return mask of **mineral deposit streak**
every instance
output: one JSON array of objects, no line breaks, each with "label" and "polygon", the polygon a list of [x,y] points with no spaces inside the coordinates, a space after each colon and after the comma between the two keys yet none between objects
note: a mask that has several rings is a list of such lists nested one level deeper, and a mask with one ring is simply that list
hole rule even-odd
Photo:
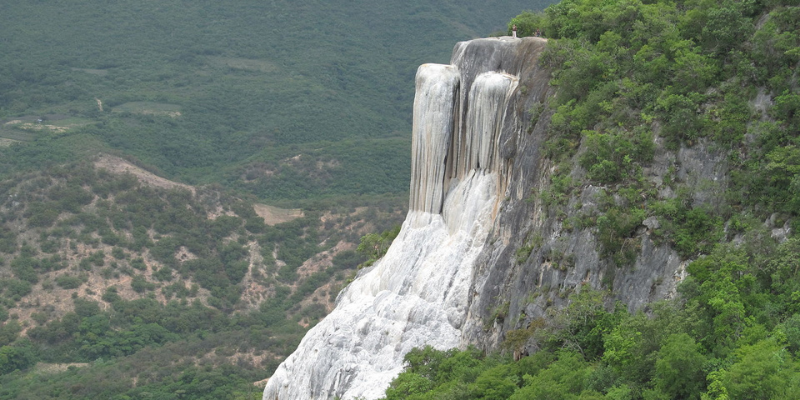
[{"label": "mineral deposit streak", "polygon": [[[385,256],[372,267],[364,271],[340,294],[334,311],[307,333],[296,351],[281,364],[267,384],[263,398],[269,400],[350,398],[361,397],[372,399],[382,397],[391,380],[403,369],[403,356],[413,348],[430,345],[441,350],[459,346],[468,307],[475,261],[492,229],[494,211],[499,200],[498,188],[505,186],[499,172],[507,170],[498,154],[499,141],[509,101],[516,91],[518,80],[514,72],[502,69],[503,53],[511,53],[519,39],[482,39],[458,44],[451,65],[423,64],[417,72],[412,145],[412,175],[410,189],[410,210],[399,234]],[[471,45],[482,60],[470,54]]]}]

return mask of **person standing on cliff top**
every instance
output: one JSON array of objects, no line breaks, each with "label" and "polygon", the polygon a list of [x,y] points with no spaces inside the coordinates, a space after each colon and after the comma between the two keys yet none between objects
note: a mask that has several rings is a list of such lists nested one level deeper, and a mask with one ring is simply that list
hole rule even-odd
[{"label": "person standing on cliff top", "polygon": [[517,28],[515,24],[512,27],[512,36],[513,38],[517,38]]}]

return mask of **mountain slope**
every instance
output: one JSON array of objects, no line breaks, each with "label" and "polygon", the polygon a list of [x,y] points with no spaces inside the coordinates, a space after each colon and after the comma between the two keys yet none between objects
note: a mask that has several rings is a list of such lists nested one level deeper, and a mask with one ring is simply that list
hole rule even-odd
[{"label": "mountain slope", "polygon": [[[386,201],[356,209],[347,206],[326,210],[284,210],[231,196],[216,187],[195,187],[163,179],[118,157],[103,155],[89,162],[75,162],[15,176],[0,183],[0,315],[0,398],[49,397],[67,387],[76,399],[194,390],[187,373],[216,380],[215,391],[200,391],[195,397],[217,398],[237,392],[246,393],[295,346],[303,332],[329,311],[333,299],[363,258],[354,251],[362,233],[388,228],[403,206]],[[216,377],[206,374],[211,366],[226,372]],[[49,376],[47,385],[40,382],[39,376]],[[105,384],[86,384],[98,380]]]}]

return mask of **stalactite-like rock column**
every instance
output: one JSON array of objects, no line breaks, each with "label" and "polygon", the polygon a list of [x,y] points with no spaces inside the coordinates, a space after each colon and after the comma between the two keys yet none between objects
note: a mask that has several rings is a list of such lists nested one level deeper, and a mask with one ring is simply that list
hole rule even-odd
[{"label": "stalactite-like rock column", "polygon": [[482,211],[485,205],[491,203],[493,207],[497,198],[498,176],[500,159],[498,143],[503,125],[505,112],[509,100],[518,83],[517,78],[506,73],[486,72],[477,77],[471,87],[465,103],[470,105],[463,120],[461,149],[464,152],[453,158],[461,161],[448,165],[447,198],[443,211],[443,216],[451,232],[462,230],[470,230],[478,216],[471,213]]},{"label": "stalactite-like rock column", "polygon": [[455,127],[455,119],[457,112],[460,76],[456,67],[449,65],[425,64],[419,67],[416,78],[416,91],[414,103],[414,109],[412,145],[412,176],[410,184],[410,193],[409,206],[410,210],[427,212],[436,214],[440,213],[443,201],[443,186],[445,174],[445,161]]}]

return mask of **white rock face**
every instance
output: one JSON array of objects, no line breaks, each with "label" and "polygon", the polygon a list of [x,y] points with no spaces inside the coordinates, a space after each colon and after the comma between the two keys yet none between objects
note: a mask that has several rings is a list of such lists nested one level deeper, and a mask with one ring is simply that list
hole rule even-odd
[{"label": "white rock face", "polygon": [[391,380],[403,369],[403,356],[413,348],[430,345],[440,350],[460,346],[461,329],[467,314],[475,261],[491,231],[500,188],[498,142],[508,101],[517,86],[517,77],[499,72],[481,72],[467,85],[469,93],[462,93],[464,78],[456,65],[424,64],[417,72],[413,129],[410,210],[399,234],[385,256],[372,267],[364,271],[341,293],[334,311],[307,333],[296,351],[281,364],[266,386],[263,398],[269,400],[352,398],[380,399]]},{"label": "white rock face", "polygon": [[455,120],[457,114],[460,83],[460,75],[456,67],[450,65],[424,64],[418,68],[416,79],[416,93],[414,103],[412,150],[412,171],[410,187],[410,209],[423,211],[437,214],[441,212],[443,200],[443,187],[446,166],[445,162],[456,125]]}]

